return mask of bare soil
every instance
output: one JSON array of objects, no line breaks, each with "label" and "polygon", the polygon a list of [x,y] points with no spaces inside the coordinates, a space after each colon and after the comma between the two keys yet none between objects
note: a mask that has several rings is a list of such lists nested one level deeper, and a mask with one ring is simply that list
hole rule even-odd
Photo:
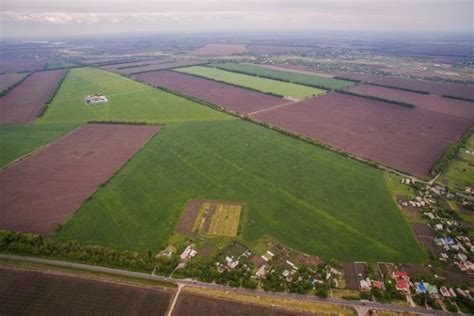
[{"label": "bare soil", "polygon": [[343,268],[346,284],[346,288],[349,289],[353,290],[357,290],[359,289],[358,284],[358,280],[356,272],[354,267],[354,263],[352,262],[344,262],[343,264]]},{"label": "bare soil", "polygon": [[474,123],[474,104],[468,101],[464,101],[446,98],[436,95],[428,95],[394,89],[370,85],[361,85],[359,86],[355,86],[349,89],[351,91],[360,94],[381,97],[387,99],[409,103],[421,108],[446,114],[454,115],[460,117],[470,118],[473,125]]},{"label": "bare soil", "polygon": [[447,95],[474,100],[474,87],[470,85],[458,83],[445,83],[422,80],[393,77],[388,77],[370,74],[343,72],[335,72],[336,76],[354,80],[358,80],[367,83],[379,84],[402,89],[408,89],[425,92],[435,95]]},{"label": "bare soil", "polygon": [[472,119],[437,112],[417,107],[411,108],[370,99],[337,93],[330,93],[323,96],[295,103],[253,115],[255,119],[265,122],[291,132],[308,137],[342,151],[419,177],[427,179],[431,169],[446,150],[462,136],[472,124]]},{"label": "bare soil", "polygon": [[194,60],[189,59],[185,60],[172,61],[162,62],[157,62],[154,64],[138,67],[124,69],[120,69],[119,72],[125,75],[132,75],[140,73],[160,70],[169,69],[180,67],[191,66],[202,64],[205,61],[199,60]]},{"label": "bare soil", "polygon": [[25,73],[12,73],[8,74],[1,74],[0,77],[0,92],[3,91],[12,86],[17,82],[24,78],[27,74]]},{"label": "bare soil", "polygon": [[423,236],[432,237],[434,238],[436,236],[434,231],[426,224],[418,223],[414,224],[412,224],[412,229],[417,236]]},{"label": "bare soil", "polygon": [[230,301],[209,297],[188,293],[185,292],[180,294],[176,305],[173,311],[173,315],[178,316],[192,315],[195,316],[206,316],[210,315],[217,316],[237,316],[250,315],[273,316],[285,316],[296,315],[300,316],[307,315],[313,315],[315,314],[301,313],[288,311],[277,307],[270,307],[247,304],[242,302]]},{"label": "bare soil", "polygon": [[59,81],[63,78],[65,71],[63,70],[54,70],[50,71],[45,71],[37,72],[29,77],[7,94],[0,98],[0,125],[11,124],[21,124],[34,122],[39,112],[58,87]]},{"label": "bare soil", "polygon": [[53,232],[90,196],[148,141],[153,135],[159,131],[160,126],[144,125],[90,124],[82,127],[34,155],[0,172],[0,186],[2,190],[0,197],[0,228],[44,234],[49,234]]},{"label": "bare soil", "polygon": [[277,105],[289,102],[284,99],[253,91],[221,83],[171,71],[160,71],[158,72],[151,72],[135,75],[135,78],[146,82],[154,86],[163,87],[170,90],[205,101],[212,104],[222,106],[227,110],[236,113],[249,113],[268,108]]},{"label": "bare soil", "polygon": [[105,282],[72,277],[47,274],[32,271],[18,270],[0,268],[0,314],[5,315],[165,315],[172,297],[171,291]]}]

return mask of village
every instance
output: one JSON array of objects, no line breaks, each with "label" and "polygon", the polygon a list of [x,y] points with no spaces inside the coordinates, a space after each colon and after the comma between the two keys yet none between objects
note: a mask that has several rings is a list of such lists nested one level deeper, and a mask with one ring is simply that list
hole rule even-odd
[{"label": "village", "polygon": [[416,194],[413,198],[403,201],[401,206],[416,209],[425,222],[416,225],[415,232],[420,241],[431,253],[431,260],[426,264],[409,264],[386,262],[339,262],[332,259],[327,261],[295,251],[275,241],[267,243],[256,251],[235,240],[210,261],[200,260],[198,243],[191,242],[180,248],[169,246],[157,255],[159,263],[155,270],[157,274],[168,274],[173,277],[191,279],[208,282],[268,291],[286,291],[291,293],[312,294],[322,297],[336,297],[353,300],[365,300],[413,306],[421,306],[430,309],[469,313],[473,310],[474,304],[472,289],[474,274],[473,256],[474,246],[471,241],[469,228],[457,212],[453,211],[449,205],[458,204],[462,207],[468,205],[468,201],[455,195],[439,185],[425,185],[409,179],[401,179],[402,184],[410,186]]}]

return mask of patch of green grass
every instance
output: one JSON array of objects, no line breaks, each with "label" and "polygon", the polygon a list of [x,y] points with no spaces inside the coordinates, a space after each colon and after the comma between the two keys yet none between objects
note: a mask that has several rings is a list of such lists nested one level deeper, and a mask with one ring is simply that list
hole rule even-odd
[{"label": "patch of green grass", "polygon": [[3,167],[15,160],[31,152],[37,148],[54,140],[77,127],[77,125],[50,125],[46,126],[36,125],[5,125],[0,127],[0,167]]},{"label": "patch of green grass", "polygon": [[321,87],[332,90],[345,88],[354,84],[353,82],[342,80],[322,77],[315,75],[306,74],[289,72],[260,67],[258,65],[230,63],[226,63],[222,64],[212,64],[211,66],[226,70],[240,72],[246,74],[268,78],[285,81],[317,87]]},{"label": "patch of green grass", "polygon": [[271,93],[279,95],[300,98],[305,98],[320,95],[325,93],[325,91],[320,89],[280,81],[257,77],[249,75],[239,74],[234,72],[226,71],[211,67],[193,66],[189,67],[176,69],[176,71],[212,79],[214,80],[232,84],[257,90],[266,93]]},{"label": "patch of green grass", "polygon": [[462,190],[466,187],[474,188],[474,134],[469,137],[466,143],[465,149],[472,153],[459,152],[447,169],[440,177],[439,181],[448,185],[452,187],[458,188]]},{"label": "patch of green grass", "polygon": [[[70,71],[43,117],[38,119],[38,123],[48,124],[57,123],[81,123],[93,120],[138,121],[157,124],[181,121],[204,121],[228,119],[232,117],[220,112],[213,110],[208,107],[137,82],[119,75],[93,68],[77,68]],[[91,105],[85,105],[83,101],[85,96],[94,93],[104,93],[110,102]]]},{"label": "patch of green grass", "polygon": [[171,235],[188,199],[201,199],[245,201],[249,219],[243,228],[243,240],[250,245],[257,243],[260,238],[269,235],[294,249],[315,255],[346,260],[384,260],[408,262],[422,261],[425,257],[385,185],[383,172],[367,165],[245,121],[235,120],[168,124],[91,199],[82,206],[54,237],[60,240],[75,240],[86,243],[100,244],[120,249],[145,250],[157,250]]},{"label": "patch of green grass", "polygon": [[402,184],[401,181],[401,177],[391,173],[385,172],[384,177],[386,185],[389,191],[393,194],[394,198],[398,196],[404,196],[410,198],[412,198],[416,196],[416,194],[414,190],[408,185]]}]

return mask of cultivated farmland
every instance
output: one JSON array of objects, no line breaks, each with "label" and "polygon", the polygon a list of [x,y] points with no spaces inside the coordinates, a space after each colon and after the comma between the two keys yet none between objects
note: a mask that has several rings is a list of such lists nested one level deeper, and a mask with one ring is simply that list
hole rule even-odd
[{"label": "cultivated farmland", "polygon": [[50,98],[56,90],[60,81],[64,75],[64,70],[53,70],[47,71],[37,72],[30,76],[6,95],[0,98],[0,125],[13,124],[32,123],[36,118],[41,109]]},{"label": "cultivated farmland", "polygon": [[176,68],[177,67],[191,66],[203,63],[203,61],[195,60],[177,60],[161,59],[151,61],[145,61],[137,62],[129,64],[128,63],[124,64],[112,65],[102,67],[105,69],[111,70],[126,75],[136,74],[145,72]]},{"label": "cultivated farmland", "polygon": [[278,127],[316,140],[356,156],[365,158],[383,165],[424,178],[428,177],[431,169],[448,147],[459,139],[472,123],[472,119],[449,115],[417,107],[411,108],[344,94],[333,93],[310,100],[295,103],[269,111],[255,114],[254,118]]},{"label": "cultivated farmland", "polygon": [[224,203],[222,204],[218,204],[214,213],[212,217],[208,233],[210,235],[224,236],[233,237],[237,236],[237,234],[241,213],[242,209],[242,205],[234,204],[228,204]]},{"label": "cultivated farmland", "polygon": [[2,92],[9,88],[22,79],[28,74],[25,73],[13,73],[9,74],[0,74],[0,92]]},{"label": "cultivated farmland", "polygon": [[2,192],[0,199],[0,228],[44,234],[48,234],[56,230],[58,226],[66,219],[103,183],[108,179],[131,157],[159,130],[159,126],[90,124],[84,126],[38,153],[0,172],[0,185]]},{"label": "cultivated farmland", "polygon": [[460,151],[454,159],[450,164],[448,168],[441,176],[439,180],[443,183],[453,187],[457,187],[463,190],[467,187],[474,188],[474,134],[468,138],[465,146]]},{"label": "cultivated farmland", "polygon": [[194,66],[192,67],[182,68],[175,70],[177,71],[189,74],[203,77],[227,83],[252,89],[267,93],[297,98],[305,98],[322,94],[325,92],[319,89],[285,82],[236,73],[234,72],[226,71],[215,68],[198,66]]},{"label": "cultivated farmland", "polygon": [[246,52],[246,46],[242,44],[237,44],[215,43],[210,43],[196,49],[191,52],[192,55],[205,56],[221,56],[230,55],[241,54]]},{"label": "cultivated farmland", "polygon": [[173,316],[190,315],[199,316],[218,315],[235,316],[250,315],[273,316],[299,316],[316,315],[311,313],[311,314],[288,311],[280,308],[266,306],[262,306],[233,301],[219,299],[185,292],[179,295],[176,307],[173,311]]},{"label": "cultivated farmland", "polygon": [[318,76],[314,74],[308,74],[289,72],[268,68],[250,64],[243,64],[227,63],[225,64],[212,64],[211,66],[221,69],[238,72],[251,75],[267,78],[286,81],[298,84],[301,84],[316,87],[320,87],[331,90],[338,89],[342,89],[347,87],[353,85],[353,82]]},{"label": "cultivated farmland", "polygon": [[161,71],[157,72],[150,72],[134,75],[136,79],[143,81],[155,86],[161,87],[217,105],[224,107],[226,110],[238,113],[249,113],[288,102],[288,100],[249,90],[197,77],[179,73],[172,71]]},{"label": "cultivated farmland", "polygon": [[[38,122],[47,124],[76,123],[81,123],[94,120],[137,121],[152,123],[163,123],[181,121],[201,121],[227,119],[231,117],[207,107],[169,93],[161,91],[116,74],[101,70],[90,68],[77,68],[70,71],[48,109]],[[109,102],[93,105],[84,105],[84,96],[94,93],[104,93]]]},{"label": "cultivated farmland", "polygon": [[271,235],[290,247],[315,255],[347,259],[420,261],[423,254],[385,185],[383,173],[379,170],[246,121],[234,119],[222,121],[177,123],[168,124],[91,199],[85,203],[54,237],[61,240],[75,240],[85,243],[98,244],[120,249],[157,251],[172,233],[187,202],[193,199],[210,199],[224,201],[241,201],[245,203],[246,221],[242,231],[244,241],[254,245],[265,235]]},{"label": "cultivated farmland", "polygon": [[339,77],[375,84],[402,89],[417,91],[437,95],[446,95],[465,99],[474,100],[474,87],[471,85],[455,83],[445,83],[422,80],[391,77],[387,77],[370,74],[340,72],[335,74]]},{"label": "cultivated farmland", "polygon": [[0,168],[3,167],[14,160],[31,152],[37,148],[50,142],[72,130],[78,126],[74,125],[6,125],[4,126],[0,126]]},{"label": "cultivated farmland", "polygon": [[452,99],[434,95],[428,95],[405,91],[389,88],[365,84],[365,85],[356,86],[349,89],[349,90],[358,94],[379,97],[391,100],[404,102],[415,105],[416,107],[451,115],[454,115],[459,117],[470,118],[472,123],[474,124],[474,106],[473,102]]},{"label": "cultivated farmland", "polygon": [[68,276],[63,276],[31,271],[0,268],[0,314],[5,315],[141,315],[165,315],[172,298],[173,292],[161,289],[140,287],[131,285],[119,284]]}]

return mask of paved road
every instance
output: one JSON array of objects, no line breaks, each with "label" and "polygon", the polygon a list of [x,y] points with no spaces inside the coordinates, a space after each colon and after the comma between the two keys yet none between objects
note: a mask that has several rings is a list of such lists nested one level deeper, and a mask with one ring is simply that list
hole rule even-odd
[{"label": "paved road", "polygon": [[213,284],[185,279],[180,279],[161,276],[138,272],[117,269],[85,264],[56,260],[33,257],[12,255],[0,254],[0,259],[21,260],[25,261],[45,264],[60,267],[70,268],[74,269],[112,274],[151,280],[173,283],[183,286],[191,285],[206,288],[230,291],[234,291],[238,293],[270,297],[287,298],[291,298],[301,300],[312,301],[338,305],[348,306],[358,310],[379,309],[397,312],[408,312],[426,315],[454,315],[456,314],[439,311],[429,310],[423,308],[417,307],[402,306],[389,304],[384,304],[373,302],[351,301],[335,298],[329,298],[325,299],[312,295],[304,295],[281,292],[266,292],[262,290],[255,290],[240,288],[234,288],[227,286],[217,284]]}]

